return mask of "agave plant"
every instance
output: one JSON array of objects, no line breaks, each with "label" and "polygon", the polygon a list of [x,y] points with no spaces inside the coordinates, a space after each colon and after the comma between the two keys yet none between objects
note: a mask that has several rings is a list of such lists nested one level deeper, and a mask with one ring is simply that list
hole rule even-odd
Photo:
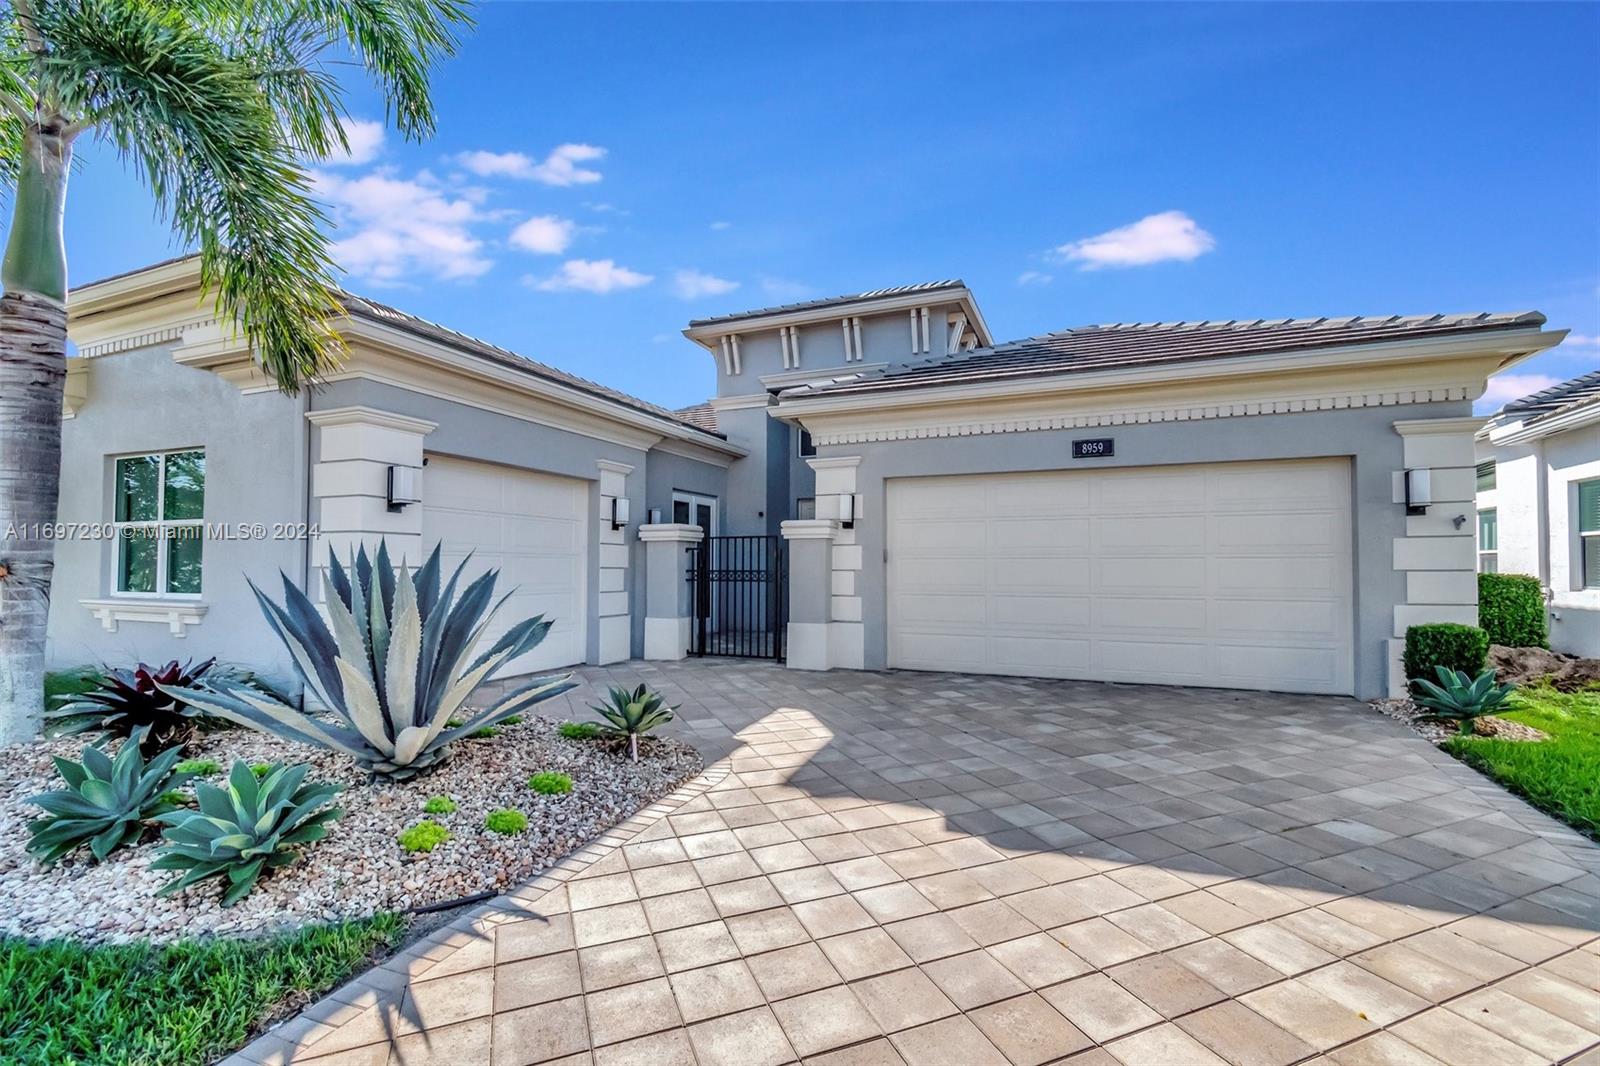
[{"label": "agave plant", "polygon": [[260,779],[248,764],[240,760],[233,765],[226,789],[199,783],[195,790],[198,810],[176,810],[159,816],[169,826],[161,833],[165,842],[151,868],[184,871],[157,892],[168,896],[209,877],[226,875],[228,885],[221,902],[225,907],[249,893],[263,871],[291,863],[299,856],[299,847],[323,838],[328,823],[342,815],[342,808],[324,808],[343,788],[331,783],[302,783],[310,767],[275,765]]},{"label": "agave plant", "polygon": [[270,625],[287,648],[306,690],[332,717],[302,711],[257,690],[225,680],[208,682],[204,688],[171,687],[170,694],[210,713],[280,737],[340,751],[374,773],[402,780],[438,764],[455,741],[575,687],[570,676],[539,677],[520,685],[482,710],[462,710],[468,697],[506,663],[539,644],[553,624],[539,615],[514,624],[480,656],[469,658],[507,596],[493,601],[498,571],[489,570],[458,591],[465,559],[441,589],[440,550],[437,546],[415,575],[402,565],[397,575],[382,541],[372,559],[362,547],[347,570],[331,550],[323,581],[328,621],[324,621],[307,596],[284,575],[282,606],[250,584]]},{"label": "agave plant", "polygon": [[662,697],[649,691],[642,683],[632,691],[618,686],[610,687],[608,703],[590,706],[604,720],[596,724],[602,734],[614,738],[627,737],[631,761],[638,761],[638,745],[640,736],[650,732],[672,719],[674,708],[666,706]]},{"label": "agave plant", "polygon": [[48,816],[30,823],[27,850],[46,863],[52,863],[86,843],[96,861],[102,861],[117,848],[134,841],[142,834],[146,822],[175,809],[167,793],[186,782],[190,775],[173,771],[181,752],[176,748],[163,752],[147,764],[140,750],[141,735],[125,741],[114,758],[97,746],[85,747],[81,763],[58,757],[52,761],[68,788],[31,797],[29,802],[45,810]]},{"label": "agave plant", "polygon": [[115,736],[128,736],[143,729],[140,748],[147,759],[166,747],[185,744],[193,739],[204,716],[200,710],[162,690],[162,686],[183,688],[195,685],[216,665],[215,657],[195,665],[174,660],[156,669],[142,662],[132,671],[106,667],[95,689],[67,697],[45,714],[51,736],[67,736],[94,730],[100,732],[99,744]]},{"label": "agave plant", "polygon": [[1440,684],[1420,678],[1413,681],[1417,691],[1416,701],[1431,712],[1418,717],[1429,720],[1457,722],[1461,734],[1473,733],[1475,719],[1499,708],[1516,688],[1514,684],[1497,684],[1495,670],[1487,668],[1474,679],[1465,672],[1438,665],[1436,671]]}]

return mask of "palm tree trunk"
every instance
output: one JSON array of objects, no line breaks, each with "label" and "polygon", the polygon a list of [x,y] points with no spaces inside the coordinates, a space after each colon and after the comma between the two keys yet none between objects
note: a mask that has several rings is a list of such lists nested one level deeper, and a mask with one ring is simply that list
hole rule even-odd
[{"label": "palm tree trunk", "polygon": [[57,517],[66,339],[66,274],[62,222],[71,145],[58,129],[27,129],[10,235],[0,274],[5,292],[0,297],[0,569],[0,744],[30,739],[37,734],[42,709],[45,645],[53,564],[53,538],[46,535]]}]

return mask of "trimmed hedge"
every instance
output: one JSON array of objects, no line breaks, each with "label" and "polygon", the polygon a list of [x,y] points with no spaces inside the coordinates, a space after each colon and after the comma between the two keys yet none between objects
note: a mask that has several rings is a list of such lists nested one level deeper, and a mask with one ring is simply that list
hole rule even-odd
[{"label": "trimmed hedge", "polygon": [[1479,612],[1479,626],[1488,633],[1490,644],[1512,647],[1535,647],[1548,649],[1548,628],[1544,595],[1538,579],[1528,575],[1499,573],[1478,574]]},{"label": "trimmed hedge", "polygon": [[1490,642],[1488,633],[1478,627],[1454,623],[1434,623],[1411,626],[1407,629],[1403,663],[1407,680],[1420,678],[1435,679],[1435,667],[1442,666],[1476,677],[1485,667]]}]

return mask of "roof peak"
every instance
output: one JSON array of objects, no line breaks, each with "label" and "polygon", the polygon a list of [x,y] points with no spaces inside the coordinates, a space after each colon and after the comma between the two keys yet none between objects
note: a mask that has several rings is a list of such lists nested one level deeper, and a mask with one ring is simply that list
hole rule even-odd
[{"label": "roof peak", "polygon": [[813,299],[691,320],[688,328],[796,312],[923,292],[967,288],[963,280],[955,278],[875,289],[857,293]]}]

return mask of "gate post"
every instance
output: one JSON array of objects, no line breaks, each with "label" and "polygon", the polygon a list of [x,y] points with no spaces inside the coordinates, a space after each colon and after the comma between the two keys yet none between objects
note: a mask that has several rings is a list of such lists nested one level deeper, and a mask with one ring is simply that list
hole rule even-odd
[{"label": "gate post", "polygon": [[833,519],[785,520],[781,525],[782,534],[788,546],[789,591],[788,598],[789,620],[786,633],[787,666],[796,669],[825,670],[833,666],[830,645],[833,555],[834,540],[842,526]]},{"label": "gate post", "polygon": [[646,660],[680,660],[685,658],[689,647],[691,616],[690,588],[685,576],[687,546],[702,542],[705,533],[697,524],[646,524],[639,527],[639,540],[645,544],[645,611],[644,656]]}]

